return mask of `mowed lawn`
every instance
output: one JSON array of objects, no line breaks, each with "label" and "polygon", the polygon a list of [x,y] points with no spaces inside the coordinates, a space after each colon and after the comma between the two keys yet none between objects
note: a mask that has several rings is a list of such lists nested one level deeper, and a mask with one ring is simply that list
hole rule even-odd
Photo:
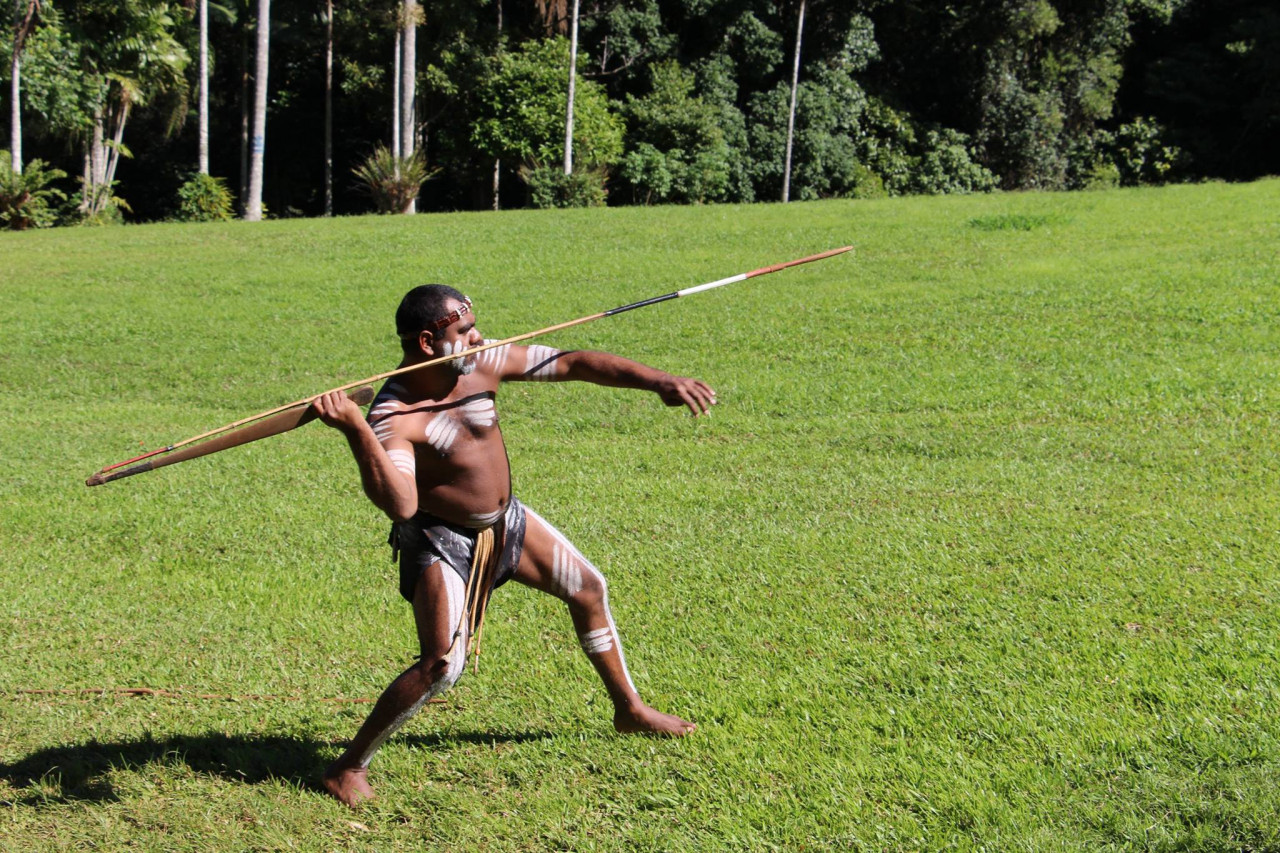
[{"label": "mowed lawn", "polygon": [[[0,661],[0,849],[207,850],[1280,850],[1280,181],[1080,194],[1028,194],[759,206],[494,213],[0,233]],[[510,584],[493,598],[480,668],[388,742],[371,769],[379,799],[352,813],[314,787],[369,707],[325,700],[374,697],[416,654],[409,608],[398,596],[383,517],[363,499],[345,441],[322,425],[95,489],[82,483],[97,468],[309,393],[395,367],[392,313],[407,288],[430,280],[455,284],[474,297],[482,331],[498,338],[847,243],[851,254],[545,337],[556,347],[607,349],[712,383],[721,405],[698,422],[644,394],[578,385],[511,384],[498,399],[518,495],[568,534],[604,572],[633,677],[649,702],[701,725],[681,742],[615,736],[608,703],[558,602]],[[178,691],[180,698],[29,691],[131,687]]]}]

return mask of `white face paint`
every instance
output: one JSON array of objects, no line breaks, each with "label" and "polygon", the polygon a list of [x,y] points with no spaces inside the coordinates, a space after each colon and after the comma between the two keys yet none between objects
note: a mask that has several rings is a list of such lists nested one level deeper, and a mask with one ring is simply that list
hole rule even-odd
[{"label": "white face paint", "polygon": [[548,346],[540,345],[533,345],[528,348],[525,375],[527,379],[545,381],[554,378],[558,372],[558,361],[555,356],[560,355],[560,351]]},{"label": "white face paint", "polygon": [[426,425],[425,434],[428,443],[443,455],[447,453],[457,436],[459,429],[458,425],[448,412],[440,412]]},{"label": "white face paint", "polygon": [[[476,356],[468,356],[447,362],[448,366],[460,375],[466,375],[472,373],[477,365]],[[443,341],[441,345],[441,355],[447,356],[462,352],[472,347],[466,341],[460,340],[456,342]]]}]

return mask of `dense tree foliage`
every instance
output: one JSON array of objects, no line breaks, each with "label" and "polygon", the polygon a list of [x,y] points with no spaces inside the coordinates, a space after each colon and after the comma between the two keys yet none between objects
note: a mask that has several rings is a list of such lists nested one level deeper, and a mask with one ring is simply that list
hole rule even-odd
[{"label": "dense tree foliage", "polygon": [[[1272,0],[974,0],[964,3],[911,0],[806,0],[788,196],[794,199],[1037,188],[1060,189],[1218,177],[1238,180],[1280,171],[1280,11]],[[772,200],[781,197],[799,0],[582,0],[574,116],[574,176],[559,176],[568,88],[568,2],[553,0],[405,4],[402,0],[339,0],[334,4],[333,209],[340,214],[371,210],[369,167],[384,167],[387,187],[402,181],[394,122],[408,118],[415,181],[428,174],[417,209],[483,208],[500,205],[587,203],[636,204]],[[110,219],[131,208],[136,219],[191,218],[198,144],[196,115],[186,108],[198,90],[196,4],[164,0],[8,0],[0,10],[8,37],[0,39],[0,69],[10,69],[5,116],[17,90],[20,121],[9,120],[22,157],[44,161],[45,176],[67,172],[65,221]],[[263,202],[270,216],[317,215],[325,211],[325,102],[326,4],[314,0],[273,0]],[[200,186],[222,216],[220,187],[244,205],[248,177],[258,8],[251,0],[210,2],[210,173],[223,181]],[[399,77],[407,19],[417,20],[411,89]],[[34,223],[52,219],[46,194]],[[409,114],[396,97],[411,92]]]}]

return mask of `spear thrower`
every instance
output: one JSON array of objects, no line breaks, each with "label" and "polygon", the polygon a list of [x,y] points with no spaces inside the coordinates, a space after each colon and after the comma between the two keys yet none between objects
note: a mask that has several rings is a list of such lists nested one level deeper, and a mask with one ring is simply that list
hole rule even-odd
[{"label": "spear thrower", "polygon": [[780,263],[607,310],[390,371],[353,382],[232,422],[221,427],[104,468],[86,479],[86,486],[95,486],[234,447],[294,429],[317,418],[312,402],[327,393],[343,392],[360,406],[367,405],[374,397],[373,384],[392,377],[540,336],[622,313],[838,255],[850,251],[851,245]]}]

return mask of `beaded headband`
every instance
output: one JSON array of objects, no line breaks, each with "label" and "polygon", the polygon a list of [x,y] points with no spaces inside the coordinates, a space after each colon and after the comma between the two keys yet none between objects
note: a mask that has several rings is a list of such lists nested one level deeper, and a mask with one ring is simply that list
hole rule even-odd
[{"label": "beaded headband", "polygon": [[[470,313],[472,303],[469,297],[462,296],[463,305],[459,308],[434,321],[427,323],[424,328],[433,333],[445,328]],[[403,339],[411,339],[416,338],[418,333],[399,335]]]}]

